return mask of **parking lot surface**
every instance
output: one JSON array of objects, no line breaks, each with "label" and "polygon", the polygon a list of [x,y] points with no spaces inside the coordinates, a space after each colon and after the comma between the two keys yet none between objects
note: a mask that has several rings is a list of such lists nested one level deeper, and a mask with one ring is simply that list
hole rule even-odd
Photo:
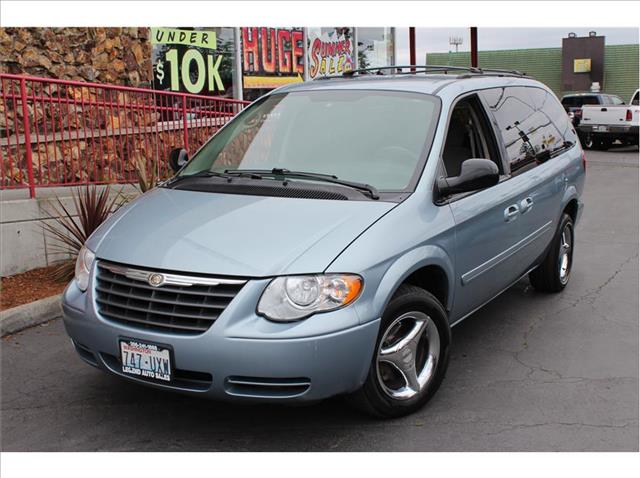
[{"label": "parking lot surface", "polygon": [[1,446],[3,451],[496,451],[584,451],[589,450],[638,451],[638,148],[587,153],[588,163],[584,216],[577,228],[573,275],[565,292],[553,296],[534,292],[525,278],[454,329],[451,359],[448,374],[439,392],[425,408],[411,416],[391,421],[377,420],[351,410],[341,398],[306,407],[242,405],[206,401],[153,390],[111,377],[81,362],[69,342],[60,319],[1,340]]}]

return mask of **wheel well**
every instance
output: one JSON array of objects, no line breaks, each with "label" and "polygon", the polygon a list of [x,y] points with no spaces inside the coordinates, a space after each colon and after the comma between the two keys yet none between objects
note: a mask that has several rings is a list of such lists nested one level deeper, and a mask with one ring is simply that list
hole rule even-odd
[{"label": "wheel well", "polygon": [[567,205],[564,209],[564,211],[562,212],[569,214],[574,222],[575,223],[577,215],[578,209],[578,202],[576,199],[572,199]]},{"label": "wheel well", "polygon": [[414,271],[410,276],[406,278],[404,282],[421,288],[427,291],[435,296],[445,309],[447,309],[448,297],[448,282],[446,274],[444,270],[438,266],[430,265]]}]

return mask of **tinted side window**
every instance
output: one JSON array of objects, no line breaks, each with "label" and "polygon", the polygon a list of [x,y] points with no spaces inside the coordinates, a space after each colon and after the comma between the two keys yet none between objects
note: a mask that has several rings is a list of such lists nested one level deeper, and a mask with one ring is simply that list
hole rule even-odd
[{"label": "tinted side window", "polygon": [[585,96],[581,101],[581,106],[584,105],[597,105],[602,103],[602,101],[600,97],[596,96]]},{"label": "tinted side window", "polygon": [[508,87],[486,90],[481,93],[497,123],[506,149],[512,175],[520,174],[554,157],[575,144],[576,136],[564,109],[553,95],[542,89],[531,87]]},{"label": "tinted side window", "polygon": [[[566,149],[573,147],[578,140],[577,134],[563,108],[555,96],[545,90],[538,88],[525,88],[532,97],[534,107],[549,119],[550,123],[546,125],[547,141],[547,149],[551,149],[551,158],[561,153]],[[555,141],[550,141],[551,137]]]}]

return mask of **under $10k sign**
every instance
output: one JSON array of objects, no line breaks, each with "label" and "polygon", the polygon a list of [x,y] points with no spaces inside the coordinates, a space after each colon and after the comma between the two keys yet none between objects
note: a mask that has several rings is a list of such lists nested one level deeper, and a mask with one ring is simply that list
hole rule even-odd
[{"label": "under $10k sign", "polygon": [[221,92],[225,90],[219,70],[223,56],[216,52],[217,44],[215,32],[200,30],[185,30],[170,28],[151,28],[151,36],[155,58],[154,73],[157,89],[176,91],[186,91],[193,94],[201,93],[205,88],[210,92],[216,91]]}]

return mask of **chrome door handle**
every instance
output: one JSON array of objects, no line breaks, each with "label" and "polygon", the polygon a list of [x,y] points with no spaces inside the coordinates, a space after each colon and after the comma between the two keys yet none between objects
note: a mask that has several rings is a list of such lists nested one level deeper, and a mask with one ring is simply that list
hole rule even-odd
[{"label": "chrome door handle", "polygon": [[533,205],[533,201],[531,197],[526,197],[528,198],[523,199],[520,204],[521,213],[523,214],[527,212],[531,209]]},{"label": "chrome door handle", "polygon": [[517,204],[514,204],[505,209],[504,214],[504,219],[506,222],[510,222],[516,219],[518,214],[519,214],[519,208]]}]

